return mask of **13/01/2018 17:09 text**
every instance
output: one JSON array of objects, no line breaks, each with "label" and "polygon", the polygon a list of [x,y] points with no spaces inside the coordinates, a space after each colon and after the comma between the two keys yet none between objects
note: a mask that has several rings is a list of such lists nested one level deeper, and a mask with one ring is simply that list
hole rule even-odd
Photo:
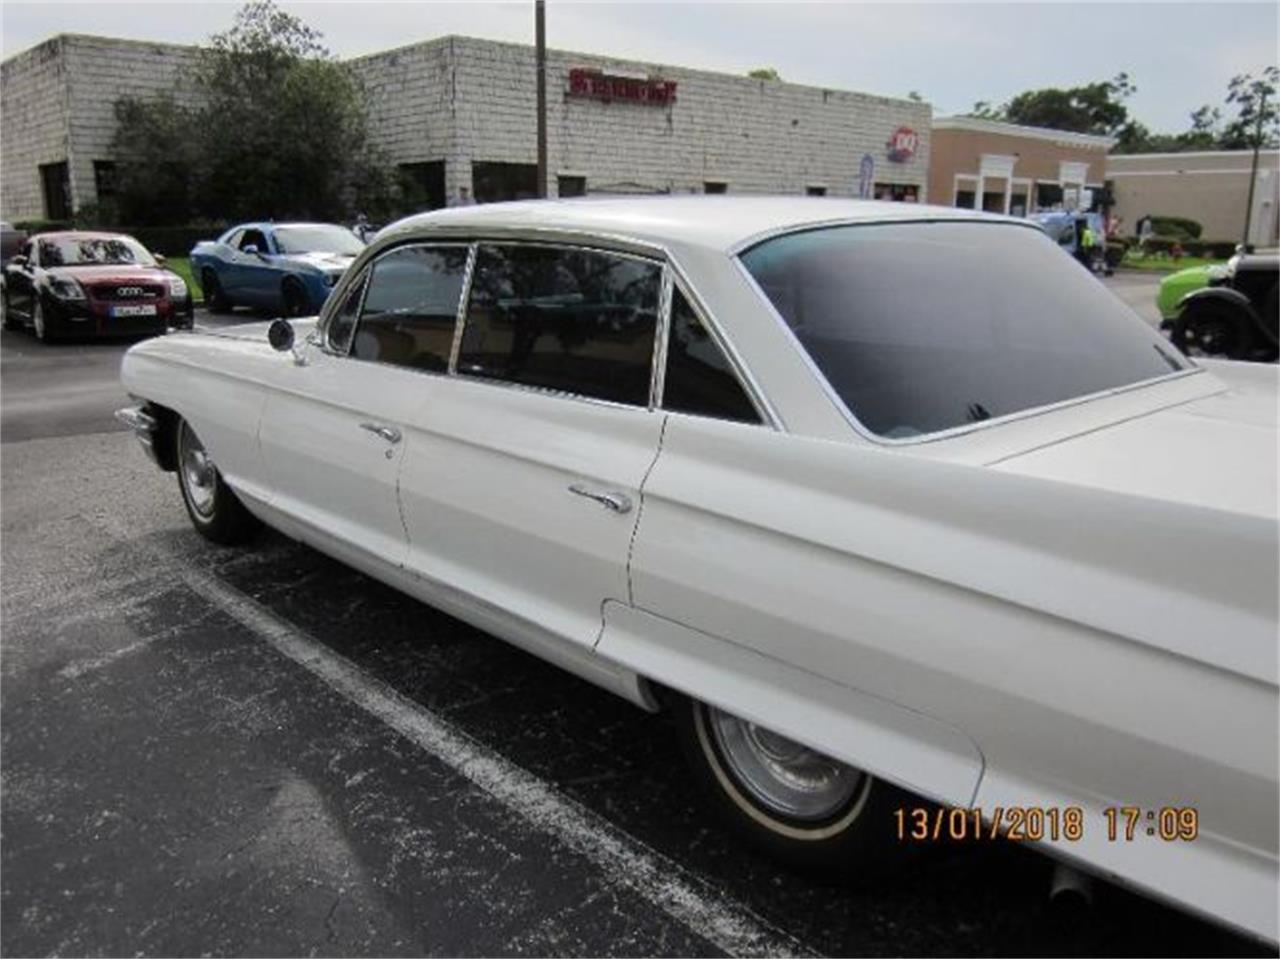
[{"label": "13/01/2018 17:09 text", "polygon": [[[985,812],[982,808],[900,807],[893,812],[897,839],[907,842],[980,840],[1003,838],[1015,841],[1081,841],[1085,833],[1085,815],[1082,807],[1028,806],[1024,807],[995,807]],[[1131,842],[1144,836],[1168,842],[1193,841],[1198,835],[1198,811],[1193,807],[1165,807],[1149,809],[1133,806],[1104,808],[1106,836],[1109,842]]]}]

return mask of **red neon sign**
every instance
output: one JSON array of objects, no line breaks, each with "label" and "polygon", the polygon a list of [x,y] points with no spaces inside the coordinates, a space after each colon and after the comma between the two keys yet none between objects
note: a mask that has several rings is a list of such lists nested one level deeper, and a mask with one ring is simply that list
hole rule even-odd
[{"label": "red neon sign", "polygon": [[677,82],[654,78],[635,78],[607,74],[600,70],[587,68],[572,68],[569,73],[569,95],[609,102],[616,100],[652,106],[664,106],[675,102]]}]

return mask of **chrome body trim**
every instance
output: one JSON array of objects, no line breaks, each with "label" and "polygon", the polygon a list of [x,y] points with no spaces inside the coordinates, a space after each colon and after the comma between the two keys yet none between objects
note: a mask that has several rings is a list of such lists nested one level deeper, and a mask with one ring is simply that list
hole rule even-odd
[{"label": "chrome body trim", "polygon": [[115,418],[130,428],[148,456],[153,462],[159,465],[159,459],[155,449],[154,436],[159,427],[159,421],[144,409],[143,405],[135,405],[116,410],[114,414]]}]

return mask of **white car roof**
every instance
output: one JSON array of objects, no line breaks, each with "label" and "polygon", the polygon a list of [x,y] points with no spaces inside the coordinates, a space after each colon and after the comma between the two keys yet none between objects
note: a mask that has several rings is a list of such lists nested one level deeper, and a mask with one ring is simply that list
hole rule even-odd
[{"label": "white car roof", "polygon": [[601,197],[495,203],[443,209],[412,216],[389,226],[381,235],[412,233],[419,229],[521,229],[578,232],[623,236],[658,244],[696,245],[728,252],[754,237],[822,224],[922,220],[986,220],[1027,225],[1027,221],[958,208],[883,201],[789,196],[688,195],[648,197]]}]

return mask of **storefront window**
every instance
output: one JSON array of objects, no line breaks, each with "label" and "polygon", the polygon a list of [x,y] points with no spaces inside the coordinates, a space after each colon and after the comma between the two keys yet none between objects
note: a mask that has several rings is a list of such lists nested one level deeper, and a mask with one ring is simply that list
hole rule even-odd
[{"label": "storefront window", "polygon": [[877,182],[874,186],[874,195],[877,200],[884,200],[902,202],[919,202],[919,188],[917,184],[904,184]]}]

